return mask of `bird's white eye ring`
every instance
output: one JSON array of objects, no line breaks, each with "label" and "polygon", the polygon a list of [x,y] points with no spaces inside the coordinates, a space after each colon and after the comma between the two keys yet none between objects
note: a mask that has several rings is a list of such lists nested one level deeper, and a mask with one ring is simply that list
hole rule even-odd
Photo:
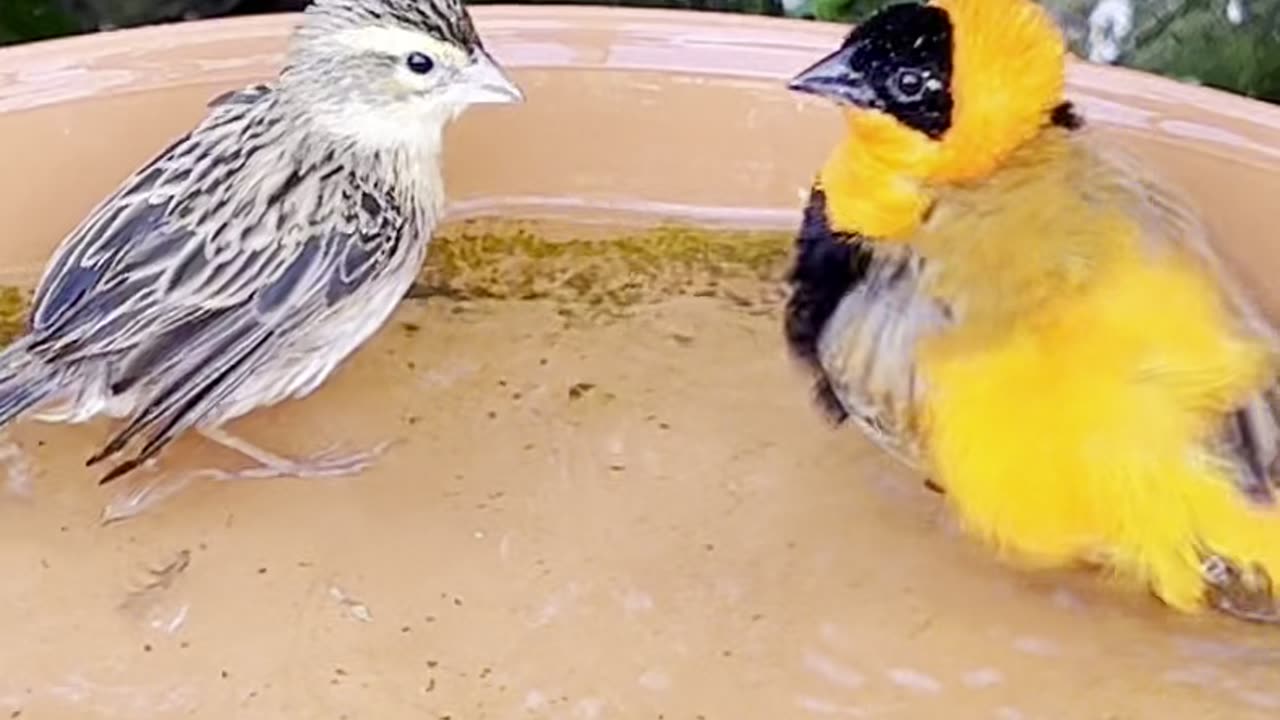
[{"label": "bird's white eye ring", "polygon": [[416,74],[423,75],[428,74],[434,68],[435,64],[433,60],[426,54],[419,52],[411,52],[406,59],[406,64],[410,71]]},{"label": "bird's white eye ring", "polygon": [[889,89],[898,102],[911,102],[919,100],[932,85],[937,84],[927,82],[927,74],[911,68],[900,68],[891,78],[889,82]]}]

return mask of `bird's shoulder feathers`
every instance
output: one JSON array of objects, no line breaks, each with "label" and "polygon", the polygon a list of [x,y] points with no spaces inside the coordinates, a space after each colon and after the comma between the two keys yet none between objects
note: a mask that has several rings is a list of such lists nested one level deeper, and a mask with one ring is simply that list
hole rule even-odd
[{"label": "bird's shoulder feathers", "polygon": [[924,260],[907,246],[880,246],[866,238],[834,232],[827,217],[825,191],[814,185],[796,241],[795,260],[788,278],[792,288],[785,314],[785,329],[791,352],[814,376],[816,398],[828,417],[837,423],[850,418],[878,445],[911,466],[923,463],[918,408],[922,387],[914,354],[916,340],[948,322],[946,308],[920,291]]}]

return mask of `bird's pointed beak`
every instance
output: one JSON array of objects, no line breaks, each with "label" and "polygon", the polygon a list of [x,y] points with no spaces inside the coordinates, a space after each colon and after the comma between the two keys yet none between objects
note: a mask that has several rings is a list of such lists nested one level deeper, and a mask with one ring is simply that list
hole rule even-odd
[{"label": "bird's pointed beak", "polygon": [[820,96],[840,104],[863,108],[874,108],[879,100],[867,76],[852,65],[853,55],[856,45],[848,44],[818,61],[792,78],[786,87],[793,91]]},{"label": "bird's pointed beak", "polygon": [[472,56],[472,62],[463,69],[459,78],[462,98],[465,104],[510,104],[523,102],[524,96],[521,90],[505,73],[493,58],[483,50],[477,50]]}]

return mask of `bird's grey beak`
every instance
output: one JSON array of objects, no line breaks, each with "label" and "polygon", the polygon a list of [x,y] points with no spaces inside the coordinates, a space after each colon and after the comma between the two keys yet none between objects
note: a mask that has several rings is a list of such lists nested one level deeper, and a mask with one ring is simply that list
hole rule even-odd
[{"label": "bird's grey beak", "polygon": [[851,62],[856,45],[849,44],[815,63],[795,76],[787,85],[788,89],[798,92],[820,96],[840,104],[863,108],[876,108],[880,105],[878,96],[865,74],[855,69]]},{"label": "bird's grey beak", "polygon": [[524,98],[522,91],[503,71],[493,58],[482,50],[477,50],[472,56],[472,62],[462,70],[459,79],[462,100],[466,104],[507,104],[523,102]]}]

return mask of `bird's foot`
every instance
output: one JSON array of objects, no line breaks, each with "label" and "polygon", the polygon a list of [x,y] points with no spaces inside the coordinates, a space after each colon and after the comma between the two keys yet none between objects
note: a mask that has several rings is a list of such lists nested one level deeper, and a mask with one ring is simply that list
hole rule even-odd
[{"label": "bird's foot", "polygon": [[225,481],[287,477],[306,478],[327,478],[356,475],[371,467],[397,440],[385,441],[371,448],[345,453],[340,447],[334,446],[308,457],[297,459],[286,458],[262,449],[220,429],[201,429],[200,434],[255,461],[251,467],[235,470],[206,468],[173,475],[153,476],[140,475],[131,480],[104,508],[101,518],[103,524],[121,521],[138,515],[152,508],[197,481]]},{"label": "bird's foot", "polygon": [[1205,597],[1210,606],[1223,613],[1245,621],[1280,625],[1280,610],[1273,592],[1272,581],[1265,568],[1255,563],[1246,568],[1242,568],[1230,560],[1217,555],[1209,555],[1202,560],[1202,573],[1206,586]]},{"label": "bird's foot", "polygon": [[373,466],[379,458],[395,441],[385,441],[371,448],[343,453],[342,447],[336,445],[310,456],[298,459],[280,458],[238,471],[224,471],[218,480],[260,479],[284,477],[307,478],[326,478],[357,475]]},{"label": "bird's foot", "polygon": [[394,444],[394,440],[383,442],[369,449],[346,453],[335,445],[312,456],[300,459],[285,458],[255,446],[221,429],[200,429],[202,435],[257,462],[256,466],[237,471],[224,471],[220,480],[277,478],[281,477],[316,478],[345,476],[358,474],[367,469]]}]

